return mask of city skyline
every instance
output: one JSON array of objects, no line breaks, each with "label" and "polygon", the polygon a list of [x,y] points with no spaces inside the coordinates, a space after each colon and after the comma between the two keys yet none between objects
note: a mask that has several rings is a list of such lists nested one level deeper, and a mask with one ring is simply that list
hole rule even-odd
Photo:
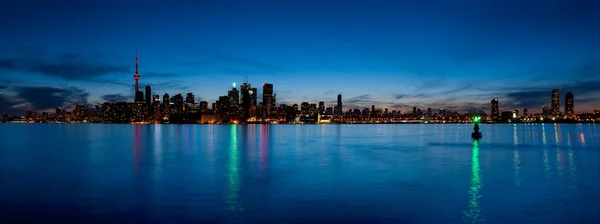
[{"label": "city skyline", "polygon": [[[247,76],[251,84],[273,83],[277,101],[292,104],[324,101],[326,105],[337,105],[337,93],[344,93],[344,108],[376,107],[394,109],[418,107],[445,108],[462,112],[473,110],[490,110],[489,103],[492,98],[500,99],[500,111],[528,108],[531,113],[540,113],[543,106],[551,108],[549,89],[560,89],[560,111],[564,110],[564,93],[571,92],[575,95],[575,113],[590,112],[598,108],[600,100],[600,67],[599,44],[598,15],[591,9],[599,7],[595,1],[548,1],[543,5],[528,1],[510,2],[504,5],[492,0],[480,5],[467,0],[459,4],[448,4],[443,1],[403,2],[393,3],[378,1],[368,3],[349,1],[342,5],[335,2],[325,2],[316,7],[312,1],[289,3],[258,1],[251,4],[238,1],[228,3],[166,3],[125,1],[113,4],[79,3],[40,3],[35,8],[24,2],[15,3],[14,7],[0,9],[13,22],[2,23],[1,28],[8,31],[0,45],[5,50],[0,55],[0,113],[22,114],[26,108],[49,112],[57,107],[71,108],[77,103],[100,104],[104,102],[131,101],[135,99],[131,77],[135,72],[131,56],[138,50],[140,55],[140,88],[151,85],[154,95],[194,92],[197,101],[215,102],[233,81],[239,83]],[[445,6],[433,8],[428,5]]]}]

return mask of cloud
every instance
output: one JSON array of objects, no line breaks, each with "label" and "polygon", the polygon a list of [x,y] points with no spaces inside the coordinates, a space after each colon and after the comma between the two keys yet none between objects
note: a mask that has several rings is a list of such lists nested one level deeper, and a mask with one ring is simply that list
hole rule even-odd
[{"label": "cloud", "polygon": [[61,107],[69,108],[76,104],[86,104],[89,93],[81,89],[73,87],[60,88],[41,86],[27,86],[25,87],[18,87],[13,89],[16,93],[17,99],[22,103],[26,103],[34,109],[37,110],[46,110]]},{"label": "cloud", "polygon": [[4,94],[0,94],[0,116],[5,113],[12,114],[17,114],[18,112],[19,111],[12,107],[16,104],[15,103],[9,96]]},{"label": "cloud", "polygon": [[106,94],[108,95],[104,95],[101,97],[104,101],[111,102],[125,102],[131,99],[130,97],[124,96],[121,94]]},{"label": "cloud", "polygon": [[394,94],[394,98],[397,99],[402,99],[408,96],[408,94]]},{"label": "cloud", "polygon": [[558,85],[546,85],[534,87],[511,88],[504,90],[509,93],[501,94],[497,94],[505,97],[500,97],[500,106],[509,109],[509,110],[523,108],[540,108],[544,105],[550,107],[551,101],[551,91],[555,88],[559,89],[561,106],[564,106],[564,95],[568,92],[573,92],[575,99],[575,103],[591,103],[600,101],[600,97],[598,95],[600,92],[600,81],[578,81],[574,82],[566,83]]},{"label": "cloud", "polygon": [[88,61],[89,57],[85,55],[69,54],[62,54],[54,57],[54,60],[46,60],[30,58],[18,58],[0,59],[0,69],[14,70],[24,72],[37,73],[48,76],[63,78],[69,80],[91,80],[94,78],[104,75],[114,73],[126,73],[128,70],[124,67],[109,65],[102,63],[94,63],[92,59]]}]

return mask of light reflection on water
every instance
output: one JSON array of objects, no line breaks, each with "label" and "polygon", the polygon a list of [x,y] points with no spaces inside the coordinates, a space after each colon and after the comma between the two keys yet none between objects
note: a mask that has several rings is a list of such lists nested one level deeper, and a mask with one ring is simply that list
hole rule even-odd
[{"label": "light reflection on water", "polygon": [[469,195],[469,200],[467,208],[465,215],[467,219],[467,222],[474,223],[484,221],[481,216],[481,212],[479,199],[481,198],[480,191],[482,187],[482,177],[480,169],[479,160],[479,150],[478,141],[474,139],[473,143],[471,163],[471,177]]},{"label": "light reflection on water", "polygon": [[[0,132],[5,134],[0,154],[0,223],[66,222],[89,223],[100,218],[102,223],[168,223],[174,220],[194,223],[353,223],[457,223],[461,222],[512,223],[597,223],[600,219],[598,200],[600,156],[595,125],[482,125],[483,139],[474,142],[470,137],[471,125],[163,125],[0,125]],[[302,220],[290,221],[290,217],[302,217]],[[56,214],[50,218],[40,211]],[[30,142],[26,139],[44,139]]]}]

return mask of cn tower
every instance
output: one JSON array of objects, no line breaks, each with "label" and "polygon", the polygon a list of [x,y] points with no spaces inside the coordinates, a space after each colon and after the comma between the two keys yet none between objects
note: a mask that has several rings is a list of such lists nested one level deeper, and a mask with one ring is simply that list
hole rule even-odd
[{"label": "cn tower", "polygon": [[138,72],[138,54],[136,50],[136,70],[134,76],[133,75],[135,82],[135,95],[133,96],[137,96],[138,91],[139,91],[138,87],[138,83],[140,78],[140,76]]}]

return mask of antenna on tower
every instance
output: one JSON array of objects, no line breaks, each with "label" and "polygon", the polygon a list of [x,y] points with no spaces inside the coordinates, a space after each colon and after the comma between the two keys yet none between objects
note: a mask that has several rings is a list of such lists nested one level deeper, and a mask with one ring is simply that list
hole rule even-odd
[{"label": "antenna on tower", "polygon": [[138,74],[138,52],[136,49],[136,74]]}]

